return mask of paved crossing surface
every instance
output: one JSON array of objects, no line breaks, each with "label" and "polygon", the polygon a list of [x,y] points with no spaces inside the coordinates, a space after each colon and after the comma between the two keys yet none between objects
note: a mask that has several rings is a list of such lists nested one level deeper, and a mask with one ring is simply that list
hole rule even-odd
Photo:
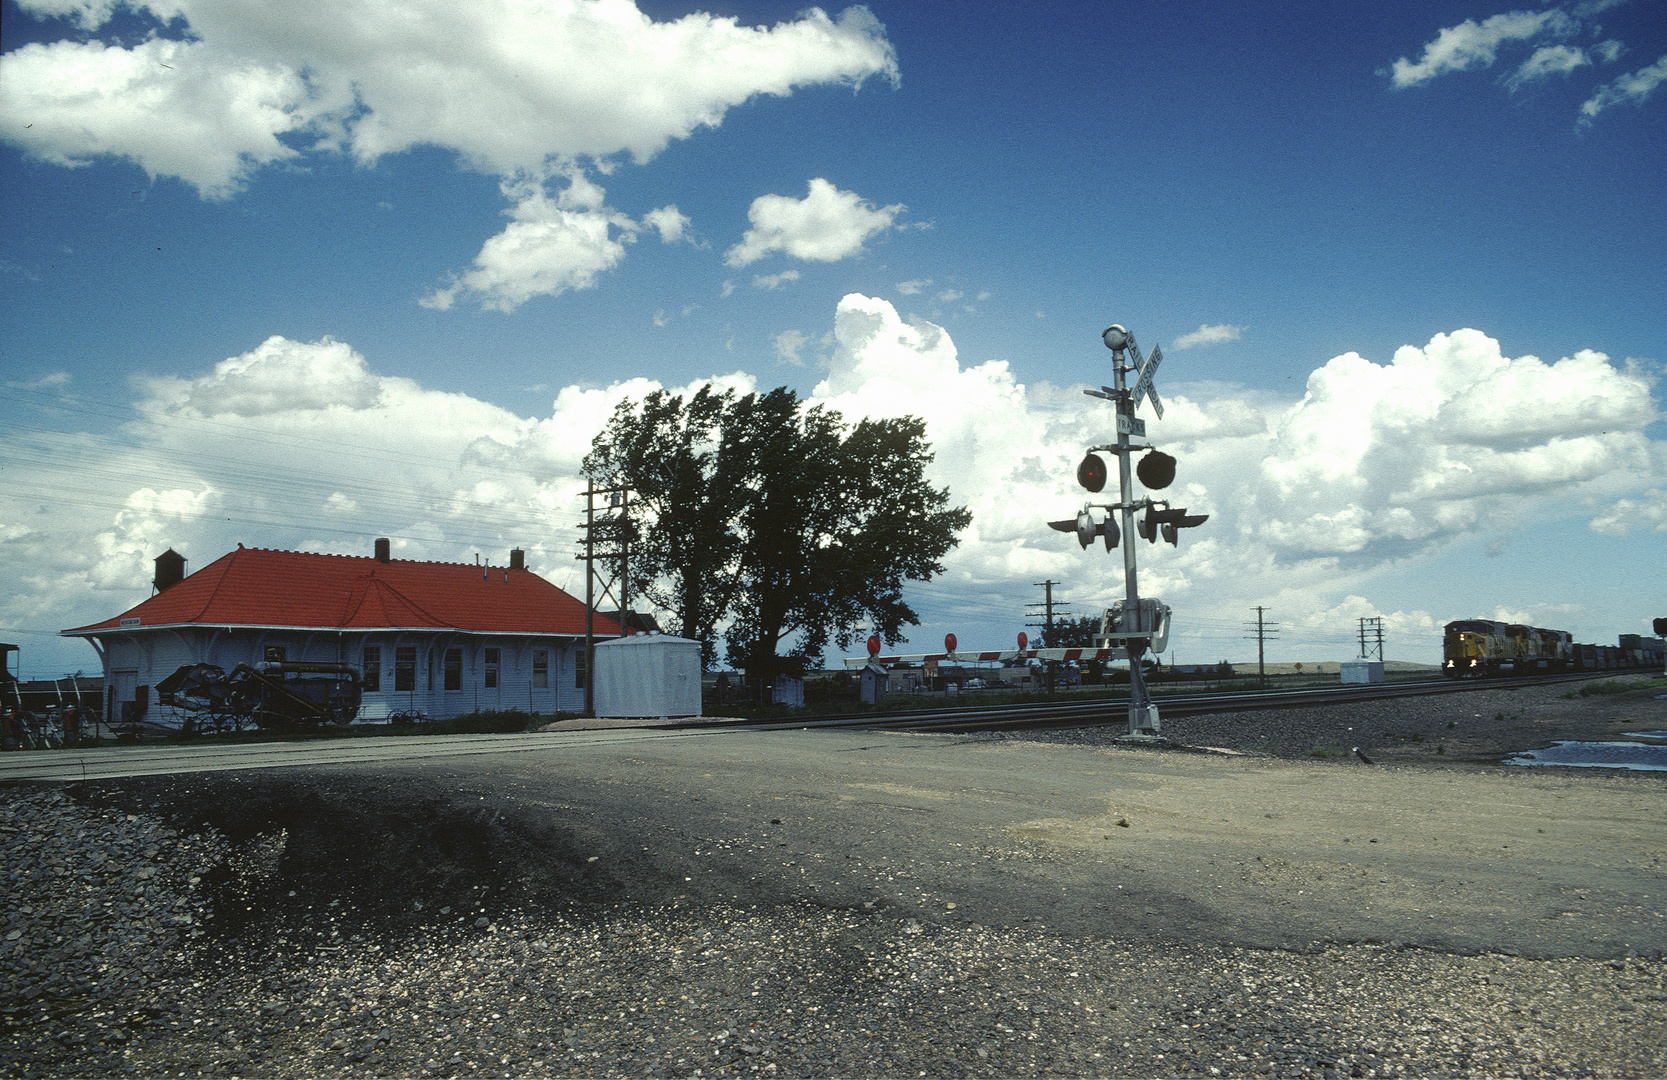
[{"label": "paved crossing surface", "polygon": [[426,759],[521,753],[555,749],[576,743],[600,744],[669,738],[698,738],[714,732],[620,728],[594,731],[406,737],[368,737],[331,740],[226,745],[162,743],[151,745],[97,747],[85,750],[34,751],[0,755],[0,781],[69,781],[342,764],[385,764]]}]

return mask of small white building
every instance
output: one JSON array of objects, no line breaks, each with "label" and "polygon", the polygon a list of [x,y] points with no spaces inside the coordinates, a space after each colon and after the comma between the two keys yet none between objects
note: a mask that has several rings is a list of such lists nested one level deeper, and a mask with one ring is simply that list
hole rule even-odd
[{"label": "small white building", "polygon": [[[374,558],[239,548],[186,576],[183,558],[170,550],[156,560],[155,596],[101,623],[63,631],[63,636],[84,637],[99,654],[104,670],[107,722],[119,721],[122,704],[136,700],[138,687],[153,687],[184,665],[209,663],[230,672],[238,663],[347,663],[360,671],[364,688],[359,720],[380,720],[397,711],[446,718],[476,711],[518,709],[536,713],[583,712],[587,677],[584,604],[525,568],[523,552],[512,550],[508,566],[457,564],[391,559],[388,539],[378,539]],[[597,614],[592,625],[597,637],[617,637],[617,623]]]},{"label": "small white building", "polygon": [[1340,682],[1346,684],[1367,684],[1382,683],[1385,678],[1385,670],[1383,661],[1370,661],[1362,659],[1342,662],[1339,667]]},{"label": "small white building", "polygon": [[597,717],[627,718],[700,716],[702,711],[702,667],[700,642],[656,633],[616,638],[596,646],[594,706]]}]

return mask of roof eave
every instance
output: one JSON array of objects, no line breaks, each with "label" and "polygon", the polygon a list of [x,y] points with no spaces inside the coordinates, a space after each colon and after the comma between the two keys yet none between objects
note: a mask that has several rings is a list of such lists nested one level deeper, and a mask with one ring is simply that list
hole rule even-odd
[{"label": "roof eave", "polygon": [[[306,625],[180,622],[128,626],[102,627],[98,626],[61,630],[60,637],[90,637],[108,634],[124,634],[140,631],[184,629],[263,630],[356,633],[458,633],[465,634],[564,637],[583,637],[583,630],[565,631],[500,629],[494,630],[473,630],[452,626],[383,626],[361,627]],[[593,636],[602,637],[619,636],[598,630]]]}]

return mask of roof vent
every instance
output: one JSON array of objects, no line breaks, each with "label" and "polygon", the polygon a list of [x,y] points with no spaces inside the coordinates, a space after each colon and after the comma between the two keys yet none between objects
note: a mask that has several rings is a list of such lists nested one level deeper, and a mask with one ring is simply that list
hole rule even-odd
[{"label": "roof vent", "polygon": [[509,567],[513,570],[525,570],[525,553],[523,549],[511,549]]},{"label": "roof vent", "polygon": [[383,563],[389,563],[391,559],[391,547],[389,538],[384,537],[375,539],[375,557],[378,562]]},{"label": "roof vent", "polygon": [[155,577],[152,584],[159,593],[180,582],[185,575],[184,569],[186,560],[171,548],[155,559]]}]

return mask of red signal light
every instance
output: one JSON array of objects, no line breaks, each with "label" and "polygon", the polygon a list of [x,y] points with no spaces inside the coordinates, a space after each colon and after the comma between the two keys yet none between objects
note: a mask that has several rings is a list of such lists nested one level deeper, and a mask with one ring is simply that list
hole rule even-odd
[{"label": "red signal light", "polygon": [[1098,492],[1104,489],[1108,478],[1107,466],[1104,460],[1097,455],[1088,453],[1079,465],[1077,472],[1078,484],[1091,492]]}]

